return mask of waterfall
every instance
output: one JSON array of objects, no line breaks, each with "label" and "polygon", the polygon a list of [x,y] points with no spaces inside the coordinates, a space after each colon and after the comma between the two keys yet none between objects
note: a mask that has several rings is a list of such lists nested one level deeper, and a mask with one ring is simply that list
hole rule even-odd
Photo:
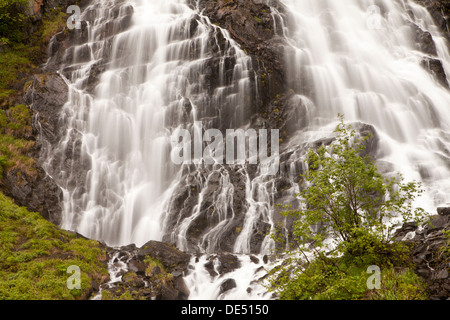
[{"label": "waterfall", "polygon": [[[450,202],[450,134],[450,92],[444,80],[439,81],[424,65],[424,61],[439,60],[450,81],[450,56],[448,43],[438,31],[427,11],[412,1],[388,0],[280,0],[284,13],[270,1],[257,1],[270,6],[276,34],[284,43],[284,60],[287,86],[293,94],[287,104],[294,109],[305,110],[295,127],[295,132],[280,150],[280,171],[276,176],[268,174],[262,165],[237,165],[190,163],[176,164],[171,160],[172,134],[179,129],[187,130],[194,138],[207,129],[248,129],[251,124],[252,106],[261,91],[251,58],[226,30],[210,22],[209,18],[183,0],[152,0],[118,1],[94,0],[82,13],[87,39],[72,44],[65,52],[60,73],[69,86],[69,98],[61,114],[61,123],[66,128],[64,136],[54,145],[44,166],[60,185],[64,192],[62,227],[117,247],[133,243],[139,246],[152,239],[175,243],[180,250],[203,254],[186,280],[193,289],[192,298],[223,297],[219,291],[220,279],[214,279],[202,268],[209,253],[232,252],[238,255],[243,267],[228,276],[238,278],[233,297],[249,297],[245,290],[253,278],[261,277],[262,255],[269,254],[275,243],[267,235],[280,219],[274,205],[295,200],[305,147],[331,135],[339,113],[344,114],[345,120],[371,125],[380,139],[375,152],[378,165],[386,174],[401,171],[407,180],[415,179],[423,182],[428,192],[418,203],[431,212],[439,205]],[[430,33],[435,43],[435,54],[418,50],[415,38],[417,31]],[[258,255],[258,264],[249,260],[249,254]],[[263,293],[255,288],[253,297],[262,297]],[[282,189],[276,180],[284,182]]]},{"label": "waterfall", "polygon": [[[89,36],[87,42],[68,49],[66,55],[71,55],[64,69],[75,69],[67,80],[70,87],[69,100],[65,106],[64,115],[67,119],[67,134],[58,147],[61,151],[73,146],[69,142],[75,132],[81,141],[81,158],[87,159],[88,167],[84,184],[73,186],[69,183],[78,172],[63,172],[64,208],[62,227],[75,230],[91,238],[101,239],[111,245],[134,243],[141,245],[150,239],[162,240],[164,214],[178,177],[178,169],[170,160],[171,132],[180,126],[189,127],[197,120],[209,119],[220,128],[240,127],[246,119],[250,80],[249,59],[238,47],[226,31],[217,27],[191,9],[182,1],[139,1],[120,6],[118,11],[113,1],[95,1],[85,11],[84,16],[94,16],[92,24],[87,26]],[[95,64],[100,62],[106,66],[92,94],[83,90]],[[112,30],[120,28],[120,17],[128,11],[129,5],[135,7],[130,29],[114,34]],[[207,78],[217,77],[218,87],[211,89]],[[90,61],[80,66],[81,55],[87,54]],[[217,59],[212,55],[214,51],[219,52]],[[105,36],[105,32],[112,32],[111,36]]]},{"label": "waterfall", "polygon": [[[328,135],[335,126],[338,113],[344,114],[346,121],[357,121],[373,125],[380,139],[376,158],[382,169],[388,163],[392,171],[401,172],[407,180],[422,181],[427,188],[427,194],[420,201],[420,205],[432,213],[438,205],[447,204],[450,185],[448,178],[449,142],[448,137],[450,94],[447,86],[436,80],[430,72],[423,67],[423,61],[430,57],[440,59],[446,72],[448,81],[450,75],[448,67],[448,43],[437,30],[429,13],[413,1],[359,1],[354,0],[334,1],[312,1],[282,0],[290,14],[289,26],[274,8],[272,14],[285,23],[281,34],[287,40],[286,61],[289,85],[296,93],[295,99],[308,98],[314,105],[309,108],[311,121],[298,132],[301,139],[311,142]],[[436,57],[419,51],[414,40],[417,29],[431,33],[436,46]]]}]

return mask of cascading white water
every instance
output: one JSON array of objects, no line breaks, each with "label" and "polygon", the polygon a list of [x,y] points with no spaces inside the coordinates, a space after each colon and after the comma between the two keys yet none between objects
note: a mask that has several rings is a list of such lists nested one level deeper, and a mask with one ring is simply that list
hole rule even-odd
[{"label": "cascading white water", "polygon": [[[65,188],[65,207],[62,224],[63,228],[74,229],[91,238],[100,239],[111,245],[119,245],[131,243],[141,245],[150,239],[159,240],[163,237],[164,209],[171,195],[178,170],[170,160],[170,135],[172,130],[183,124],[181,119],[185,117],[194,121],[210,116],[217,116],[216,105],[222,106],[220,112],[227,115],[217,122],[227,128],[241,125],[245,119],[245,102],[249,95],[248,90],[250,73],[248,67],[250,60],[236,45],[225,31],[213,25],[188,7],[184,1],[130,1],[134,8],[133,23],[130,29],[105,39],[103,35],[113,17],[110,1],[96,1],[85,12],[95,12],[95,21],[89,28],[89,42],[72,48],[74,66],[78,65],[79,52],[88,47],[91,61],[72,75],[70,82],[70,98],[64,109],[70,120],[67,137],[60,147],[65,148],[73,130],[82,134],[82,156],[89,159],[90,164],[83,195],[79,198],[79,189]],[[220,52],[218,87],[211,95],[204,85],[204,77],[210,76],[207,64],[211,49],[215,45]],[[107,70],[102,74],[93,96],[81,90],[91,70],[90,66],[106,57],[110,57]],[[225,59],[234,59],[235,63],[231,83],[226,80]],[[186,111],[186,104],[192,109]],[[225,44],[218,44],[224,39]]]},{"label": "cascading white water", "polygon": [[[420,63],[427,55],[416,50],[412,24],[432,33],[438,56],[448,74],[449,57],[447,41],[438,33],[428,12],[413,1],[394,1],[390,0],[376,1],[353,0],[331,1],[282,0],[292,17],[294,29],[284,27],[283,34],[289,44],[287,51],[287,68],[290,80],[289,86],[300,96],[309,94],[304,88],[310,85],[312,94],[308,97],[313,103],[309,116],[313,119],[300,134],[312,141],[327,135],[334,127],[338,112],[345,115],[345,121],[359,121],[373,125],[381,138],[377,160],[384,160],[394,165],[393,170],[404,173],[405,179],[423,181],[429,191],[419,204],[430,212],[434,211],[437,205],[448,203],[450,189],[448,159],[448,131],[450,115],[450,92],[433,77]],[[371,11],[376,4],[380,14],[374,15]],[[275,9],[273,15],[282,21]]]},{"label": "cascading white water", "polygon": [[[100,239],[111,245],[142,244],[149,240],[160,240],[168,234],[181,250],[189,250],[190,227],[203,213],[205,203],[209,202],[210,220],[215,222],[198,240],[198,250],[215,253],[229,228],[240,229],[232,247],[233,253],[246,254],[252,252],[251,233],[257,224],[263,222],[270,230],[274,225],[274,195],[278,192],[271,177],[258,172],[251,178],[244,165],[237,171],[245,197],[242,201],[242,222],[237,228],[233,222],[238,214],[233,208],[235,184],[230,172],[219,165],[208,168],[200,166],[175,166],[170,159],[170,135],[178,126],[198,131],[194,124],[199,119],[205,126],[223,129],[244,127],[247,123],[251,104],[253,73],[250,59],[231,38],[228,33],[191,8],[182,0],[140,0],[124,2],[118,12],[113,10],[114,1],[97,0],[85,11],[96,18],[88,26],[88,41],[66,50],[73,59],[64,68],[73,70],[67,80],[70,88],[69,99],[62,115],[68,125],[66,136],[57,148],[65,150],[75,135],[81,140],[81,157],[90,163],[83,186],[69,184],[79,172],[60,172],[64,197],[63,228],[75,230],[91,238]],[[450,92],[420,65],[425,54],[416,50],[410,22],[432,33],[438,56],[450,76],[450,57],[447,42],[436,29],[427,11],[411,1],[377,0],[281,0],[290,15],[285,17],[272,7],[277,32],[286,42],[286,65],[288,85],[296,94],[290,102],[307,109],[307,117],[285,149],[289,151],[331,134],[338,113],[344,113],[346,121],[361,121],[374,126],[380,138],[377,160],[392,163],[395,167],[390,171],[402,171],[407,179],[423,180],[428,191],[422,203],[431,212],[438,204],[447,203],[450,189],[448,162],[450,158],[450,137],[447,133],[450,117]],[[192,298],[224,298],[218,289],[224,278],[210,276],[202,267],[207,257],[203,256],[186,280],[192,290]],[[184,175],[185,170],[197,171],[200,190],[191,211],[169,223],[167,213],[174,204],[173,193],[181,185],[189,186],[193,177]],[[228,275],[237,279],[237,287],[226,293],[228,298],[264,297],[256,288],[251,295],[246,290],[262,265],[247,261],[249,256],[239,255],[243,268]],[[134,8],[131,27],[125,31],[105,36],[105,32],[126,13],[127,4]],[[83,90],[93,66],[106,59],[105,68],[93,93]],[[290,197],[299,191],[293,177],[299,174],[295,168],[303,152],[292,152]],[[376,4],[385,12],[375,26],[368,23],[368,8]],[[258,254],[268,254],[274,243],[264,236]],[[212,77],[217,77],[217,89],[208,86]]]}]

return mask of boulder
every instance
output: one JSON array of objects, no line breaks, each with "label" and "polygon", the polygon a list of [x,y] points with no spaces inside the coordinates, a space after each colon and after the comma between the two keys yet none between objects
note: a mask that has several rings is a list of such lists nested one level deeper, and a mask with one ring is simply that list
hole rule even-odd
[{"label": "boulder", "polygon": [[139,275],[145,275],[145,271],[146,267],[144,263],[143,262],[136,259],[133,259],[129,261],[127,265],[129,270],[133,271],[134,272]]},{"label": "boulder", "polygon": [[176,268],[185,270],[190,260],[190,255],[179,250],[175,247],[167,243],[152,240],[146,243],[141,247],[137,251],[137,257],[143,261],[147,255],[148,256],[161,262],[168,270],[172,270]]},{"label": "boulder", "polygon": [[440,207],[436,209],[438,210],[437,211],[438,215],[443,216],[450,216],[450,207]]}]

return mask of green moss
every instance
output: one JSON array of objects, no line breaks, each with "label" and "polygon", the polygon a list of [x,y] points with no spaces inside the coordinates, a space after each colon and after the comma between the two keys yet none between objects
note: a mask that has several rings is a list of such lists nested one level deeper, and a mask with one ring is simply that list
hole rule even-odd
[{"label": "green moss", "polygon": [[46,44],[50,41],[51,37],[66,27],[67,15],[62,9],[55,9],[51,14],[51,15],[44,18],[42,28],[41,28],[39,37],[41,43]]},{"label": "green moss", "polygon": [[32,133],[31,118],[31,114],[27,107],[22,104],[11,107],[8,111],[9,118],[9,122],[7,125],[7,133],[16,137],[30,136]]},{"label": "green moss", "polygon": [[[144,260],[144,262],[146,266],[145,275],[153,278],[153,280],[158,280],[165,284],[169,283],[173,280],[173,276],[167,268],[157,259],[147,256],[146,256]],[[159,272],[155,272],[155,268],[159,268]]]},{"label": "green moss", "polygon": [[128,291],[124,293],[120,296],[119,300],[134,300],[130,292]]},{"label": "green moss", "polygon": [[108,290],[103,290],[101,294],[102,296],[102,300],[115,300],[113,301],[122,300],[135,300],[139,299],[137,297],[133,297],[133,295],[128,288],[119,287],[115,292],[112,292]]},{"label": "green moss", "polygon": [[[91,282],[103,283],[108,277],[108,272],[106,268],[106,251],[100,247],[99,242],[78,238],[73,234],[59,229],[55,226],[41,217],[38,213],[29,212],[25,208],[15,205],[11,200],[0,193],[0,300],[9,299],[19,300],[34,299],[38,300],[49,299],[87,299],[91,291]],[[81,289],[68,289],[67,282],[71,274],[66,272],[71,265],[79,266],[81,273]]]},{"label": "green moss", "polygon": [[12,50],[3,52],[0,55],[0,65],[2,66],[0,69],[0,95],[3,97],[11,94],[10,88],[19,78],[19,74],[29,71],[33,66],[33,65],[28,55],[27,50],[23,50],[25,46],[21,45],[16,45]]}]

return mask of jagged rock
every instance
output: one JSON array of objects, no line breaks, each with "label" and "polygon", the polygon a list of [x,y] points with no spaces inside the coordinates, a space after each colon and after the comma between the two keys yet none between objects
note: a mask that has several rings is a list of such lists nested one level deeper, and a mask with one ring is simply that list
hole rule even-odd
[{"label": "jagged rock", "polygon": [[174,247],[166,243],[152,240],[143,245],[142,247],[137,250],[137,257],[142,260],[147,256],[160,261],[164,266],[170,270],[176,269],[181,270],[185,270],[190,260],[190,255],[181,251]]},{"label": "jagged rock", "polygon": [[[428,222],[423,225],[421,230],[411,223],[405,224],[396,233],[400,236],[406,232],[415,231],[416,236],[412,239],[404,240],[410,242],[414,245],[411,251],[412,261],[415,265],[416,272],[425,280],[428,285],[429,296],[431,300],[444,300],[450,298],[450,281],[448,274],[450,267],[450,263],[448,251],[449,242],[445,237],[443,231],[450,230],[450,222],[447,216],[442,216],[436,215],[430,217]],[[401,240],[397,237],[397,241]]]},{"label": "jagged rock", "polygon": [[34,212],[39,212],[44,218],[57,225],[59,225],[61,221],[61,209],[62,191],[55,183],[44,171],[41,167],[37,166],[33,169],[37,172],[33,175],[23,174],[19,169],[8,170],[4,175],[0,186],[0,190],[13,199],[20,205],[27,207],[28,210]]},{"label": "jagged rock", "polygon": [[204,265],[205,269],[210,273],[211,277],[215,277],[221,275],[231,272],[238,268],[240,268],[241,264],[237,256],[230,254],[220,254],[216,255],[213,255],[208,258],[208,262]]},{"label": "jagged rock", "polygon": [[450,41],[449,27],[450,29],[450,2],[443,0],[414,0],[418,3],[422,5],[427,8],[434,20],[439,29],[443,32],[444,36]]},{"label": "jagged rock", "polygon": [[178,298],[178,291],[174,288],[170,286],[163,284],[162,284],[159,290],[159,292],[156,296],[155,299],[158,300],[177,300]]},{"label": "jagged rock", "polygon": [[175,288],[178,292],[177,300],[187,300],[190,294],[190,291],[185,282],[183,278],[180,276],[176,277],[175,275]]},{"label": "jagged rock", "polygon": [[133,259],[129,262],[128,263],[128,269],[132,271],[139,275],[145,275],[145,271],[146,267],[144,263],[143,262],[138,260]]},{"label": "jagged rock", "polygon": [[209,260],[204,266],[206,270],[207,270],[211,277],[215,278],[218,274],[214,269],[214,264],[213,259],[209,259]]},{"label": "jagged rock", "polygon": [[429,217],[429,222],[431,223],[432,227],[431,229],[430,227],[430,232],[433,230],[443,228],[448,224],[450,217],[450,216],[447,216],[436,215]]}]

